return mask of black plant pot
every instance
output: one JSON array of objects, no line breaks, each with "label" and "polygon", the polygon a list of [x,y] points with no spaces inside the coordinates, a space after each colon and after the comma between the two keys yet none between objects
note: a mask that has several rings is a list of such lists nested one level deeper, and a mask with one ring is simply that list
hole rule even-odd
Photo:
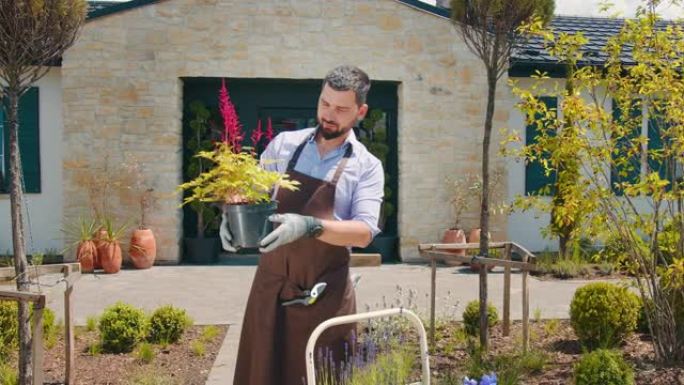
[{"label": "black plant pot", "polygon": [[217,238],[184,238],[185,246],[185,257],[187,262],[198,264],[210,264],[216,262],[220,246],[220,240]]},{"label": "black plant pot", "polygon": [[232,245],[237,248],[258,248],[260,240],[270,232],[273,228],[272,223],[267,218],[276,212],[277,206],[277,201],[272,201],[267,203],[244,205],[225,205],[223,209],[227,214],[228,224],[232,237]]}]

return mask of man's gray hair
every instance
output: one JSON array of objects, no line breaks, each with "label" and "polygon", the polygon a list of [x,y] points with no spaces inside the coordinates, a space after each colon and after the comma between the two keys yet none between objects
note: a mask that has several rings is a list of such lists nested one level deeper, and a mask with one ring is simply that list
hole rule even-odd
[{"label": "man's gray hair", "polygon": [[349,65],[341,65],[330,71],[326,76],[323,82],[323,87],[327,84],[333,89],[337,91],[354,91],[356,97],[356,101],[359,106],[366,103],[367,95],[370,89],[370,80],[367,74],[362,70],[357,67]]}]

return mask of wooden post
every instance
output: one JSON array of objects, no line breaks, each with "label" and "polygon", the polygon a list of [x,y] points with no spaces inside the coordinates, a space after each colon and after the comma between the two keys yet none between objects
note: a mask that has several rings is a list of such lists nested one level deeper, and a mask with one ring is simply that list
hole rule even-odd
[{"label": "wooden post", "polygon": [[[528,276],[528,270],[524,269],[522,273],[522,286],[523,296],[522,300],[523,312],[523,352],[527,353],[529,344],[529,299]],[[523,258],[523,262],[528,262],[528,256],[524,254]]]},{"label": "wooden post", "polygon": [[[510,336],[510,306],[511,284],[511,267],[506,264],[504,274],[504,294],[503,317],[503,336]],[[508,242],[504,248],[504,260],[511,260],[511,246]]]},{"label": "wooden post", "polygon": [[33,304],[33,318],[32,333],[33,367],[33,384],[40,385],[44,383],[43,363],[44,361],[43,332],[43,312],[45,304],[45,301],[38,301]]},{"label": "wooden post", "polygon": [[69,278],[72,272],[71,266],[68,265],[63,267],[63,272],[66,283],[66,289],[64,293],[64,308],[65,330],[65,358],[66,362],[65,375],[65,385],[75,385],[75,349],[73,315],[73,307],[72,303],[73,284]]},{"label": "wooden post", "polygon": [[430,325],[430,336],[429,336],[431,348],[434,348],[435,338],[435,313],[436,291],[436,260],[435,256],[431,256],[431,292]]},{"label": "wooden post", "polygon": [[487,290],[488,266],[485,264],[479,264],[479,278],[480,311],[480,339],[481,347],[484,351],[488,351],[488,329],[487,294]]}]

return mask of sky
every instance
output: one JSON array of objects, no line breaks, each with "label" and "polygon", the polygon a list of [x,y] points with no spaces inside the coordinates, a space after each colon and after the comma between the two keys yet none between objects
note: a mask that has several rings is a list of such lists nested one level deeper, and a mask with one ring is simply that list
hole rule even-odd
[{"label": "sky", "polygon": [[[556,14],[582,16],[609,16],[613,14],[607,14],[599,12],[599,4],[602,0],[556,0]],[[618,12],[620,17],[630,17],[634,16],[637,6],[644,3],[644,0],[610,0],[614,6],[612,12]],[[676,7],[672,6],[662,5],[660,11],[665,18],[672,19],[680,17],[684,17],[684,8],[681,6]],[[420,0],[434,5],[436,0]],[[114,1],[129,1],[127,0],[111,0]]]},{"label": "sky", "polygon": [[[556,0],[556,14],[564,15],[585,16],[611,16],[617,12],[620,17],[631,17],[635,15],[636,10],[639,5],[644,4],[644,0],[609,0],[613,5],[611,12],[607,14],[600,12],[599,7],[601,0]],[[671,7],[661,6],[661,12],[665,18],[671,18],[684,17],[684,12],[682,7]],[[421,1],[434,5],[437,0],[422,0]]]},{"label": "sky", "polygon": [[[646,3],[642,0],[612,0],[613,7],[608,14],[600,12],[599,7],[600,0],[556,0],[556,14],[566,15],[587,16],[609,16],[616,12],[622,17],[633,17],[638,6]],[[684,12],[681,6],[672,6],[669,4],[663,4],[658,9],[662,16],[666,18],[675,18],[684,16]]]}]

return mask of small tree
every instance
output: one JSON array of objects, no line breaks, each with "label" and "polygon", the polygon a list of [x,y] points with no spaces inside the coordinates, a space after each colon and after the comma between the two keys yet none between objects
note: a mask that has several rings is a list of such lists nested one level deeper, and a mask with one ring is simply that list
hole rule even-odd
[{"label": "small tree", "polygon": [[[9,182],[12,228],[13,249],[18,290],[29,290],[29,281],[26,273],[27,265],[22,214],[23,191],[21,166],[18,142],[18,132],[20,124],[18,120],[18,111],[19,99],[26,91],[49,71],[48,65],[58,60],[66,49],[72,45],[86,17],[87,5],[86,0],[2,0],[0,4],[0,95],[7,118],[7,126],[9,130]],[[19,304],[19,329],[20,345],[19,380],[22,385],[31,384],[32,380],[30,349],[31,345],[28,304],[22,300]]]},{"label": "small tree", "polygon": [[[536,15],[546,22],[552,17],[555,6],[555,0],[451,0],[452,20],[456,22],[469,49],[483,62],[487,77],[487,104],[485,116],[482,155],[482,197],[480,211],[480,256],[488,256],[489,228],[489,152],[495,104],[497,82],[507,71],[512,49],[516,41],[518,28]],[[487,345],[486,310],[487,295],[486,272],[480,277],[481,325],[480,341],[484,349]]]},{"label": "small tree", "polygon": [[[540,89],[541,84],[534,85],[525,95],[533,105],[527,105],[522,111],[532,114],[527,116],[528,121],[539,134],[533,143],[524,147],[522,152],[527,161],[541,164],[546,175],[553,175],[553,182],[528,196],[517,198],[514,206],[526,210],[532,207],[551,214],[548,228],[544,230],[545,235],[557,236],[559,240],[559,254],[562,259],[568,258],[571,250],[577,251],[577,245],[582,235],[593,235],[591,226],[583,226],[595,209],[595,202],[585,199],[584,194],[585,186],[581,184],[579,150],[574,144],[584,139],[580,130],[575,124],[582,112],[578,107],[577,81],[589,67],[580,67],[580,61],[584,59],[579,50],[589,42],[581,32],[574,34],[548,32],[544,34],[544,43],[549,53],[555,57],[566,70],[566,76],[563,88],[558,87],[551,90]],[[544,95],[556,97],[563,117],[559,119],[557,108],[549,105],[536,95]],[[553,195],[551,200],[541,199],[547,195]],[[547,153],[554,153],[553,157],[549,158]]]},{"label": "small tree", "polygon": [[[556,168],[568,152],[576,154],[580,171],[573,191],[585,201],[595,203],[594,212],[586,226],[602,230],[621,244],[630,269],[637,277],[635,283],[646,303],[645,309],[657,359],[663,362],[682,362],[684,357],[684,260],[681,253],[684,236],[684,181],[681,176],[681,168],[684,163],[684,80],[681,69],[684,65],[684,30],[680,24],[660,22],[655,11],[658,1],[648,1],[648,8],[642,8],[635,19],[626,21],[620,33],[609,41],[605,49],[607,59],[605,65],[581,67],[569,74],[575,87],[572,93],[564,93],[563,113],[566,117],[561,121],[545,111],[537,96],[543,86],[541,82],[529,89],[515,89],[529,123],[542,128],[535,147],[524,146],[521,153],[528,159],[543,159],[549,170]],[[537,31],[552,43],[551,54],[559,58],[575,58],[579,62],[583,57],[582,44],[563,44],[577,37],[555,37],[548,31]],[[560,146],[550,138],[553,127],[576,130],[577,134]],[[648,135],[642,136],[642,113],[647,115]]]}]

